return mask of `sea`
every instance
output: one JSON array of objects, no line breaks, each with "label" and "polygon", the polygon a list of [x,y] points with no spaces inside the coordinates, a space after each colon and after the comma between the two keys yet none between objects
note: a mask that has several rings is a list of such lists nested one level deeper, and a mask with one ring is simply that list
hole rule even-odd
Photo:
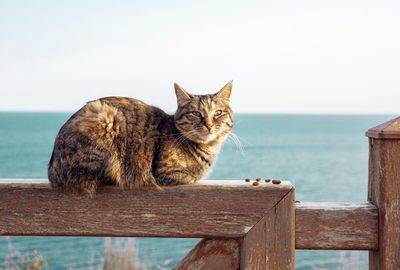
[{"label": "sea", "polygon": [[[304,202],[366,202],[367,198],[368,141],[364,134],[366,130],[394,117],[389,115],[285,115],[263,114],[236,114],[234,132],[239,140],[231,139],[226,142],[208,179],[239,179],[260,177],[287,180],[292,182],[296,189],[296,200]],[[116,246],[124,246],[124,242],[136,245],[136,259],[146,269],[171,269],[200,239],[141,238],[131,239],[107,239],[99,237],[0,237],[0,269],[5,267],[11,261],[26,260],[34,251],[46,260],[48,265],[45,269],[102,269],[106,241]],[[72,113],[0,112],[0,178],[47,178],[47,166],[57,132]],[[318,251],[296,250],[296,270],[367,269],[368,251]]]}]

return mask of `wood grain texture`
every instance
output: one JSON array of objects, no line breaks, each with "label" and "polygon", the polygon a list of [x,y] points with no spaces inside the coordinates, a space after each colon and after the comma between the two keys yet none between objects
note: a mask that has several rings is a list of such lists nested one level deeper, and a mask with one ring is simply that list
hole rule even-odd
[{"label": "wood grain texture", "polygon": [[330,249],[353,250],[376,250],[378,246],[378,212],[376,207],[369,203],[360,203],[356,204],[346,203],[296,203],[296,249]]},{"label": "wood grain texture", "polygon": [[177,270],[237,270],[239,267],[239,245],[237,241],[233,239],[228,239],[224,240],[218,239],[203,239],[190,251],[174,269]]},{"label": "wood grain texture", "polygon": [[[378,224],[377,210],[374,205],[365,203],[357,204],[335,203],[298,203],[296,206],[296,248],[301,249],[337,249],[360,250],[373,250],[377,248],[378,243],[377,236]],[[47,180],[42,180],[34,179],[35,182],[40,184],[20,184],[29,180],[23,179],[0,179],[0,190],[5,188],[12,189],[22,189],[31,188],[35,190],[42,189],[47,195],[48,189]],[[0,222],[0,233],[11,235],[16,229],[8,230],[5,223]],[[208,187],[222,185],[226,183],[212,180],[201,182]],[[117,228],[113,228],[112,231],[98,233],[102,235],[114,234],[121,235],[123,231],[115,232]],[[245,183],[240,181],[236,182],[239,186],[250,187],[252,183]],[[137,213],[147,219],[151,218],[151,212],[147,216],[142,211]],[[69,235],[73,232],[62,232],[61,227],[58,232],[60,235]],[[91,229],[89,224],[85,231],[81,231],[82,235]],[[0,204],[0,218],[4,212]],[[107,214],[109,211],[114,212],[114,210],[107,209],[103,214]],[[41,231],[39,235],[46,235],[46,231]],[[234,188],[233,182],[229,182],[230,187]],[[63,221],[67,228],[72,226],[67,226],[67,221]],[[19,198],[12,198],[17,203]],[[83,200],[94,201],[84,197]],[[10,222],[7,226],[11,227],[13,226]],[[97,214],[102,215],[99,209]],[[156,221],[156,216],[153,216],[153,220]],[[154,228],[152,234],[156,235]],[[19,229],[18,233],[24,235]],[[10,182],[18,182],[14,184],[10,184]],[[20,204],[17,209],[23,207]],[[73,235],[79,235],[79,231]],[[38,198],[44,197],[41,194]],[[97,220],[95,224],[100,223]],[[42,200],[46,201],[46,197]],[[132,213],[128,214],[132,217]]]},{"label": "wood grain texture", "polygon": [[366,134],[369,138],[382,139],[400,139],[400,117],[391,120],[372,128],[367,131]]},{"label": "wood grain texture", "polygon": [[253,270],[266,269],[295,269],[295,217],[294,194],[294,188],[266,214],[267,215],[256,224],[246,235],[241,241],[240,252],[240,269],[249,269]]},{"label": "wood grain texture", "polygon": [[0,184],[0,235],[77,236],[118,236],[159,237],[238,238],[244,235],[288,192],[293,188],[288,182],[283,182],[280,186],[266,183],[256,187],[244,181],[202,181],[198,184],[185,186],[166,187],[160,190],[146,188],[131,190],[123,190],[112,187],[102,188],[92,199],[86,196],[59,193],[48,188],[48,184]]},{"label": "wood grain texture", "polygon": [[392,139],[380,139],[370,138],[369,175],[369,190],[368,199],[377,206],[379,213],[379,250],[370,252],[369,256],[370,260],[370,269],[379,270],[383,270],[400,269],[400,140]]}]

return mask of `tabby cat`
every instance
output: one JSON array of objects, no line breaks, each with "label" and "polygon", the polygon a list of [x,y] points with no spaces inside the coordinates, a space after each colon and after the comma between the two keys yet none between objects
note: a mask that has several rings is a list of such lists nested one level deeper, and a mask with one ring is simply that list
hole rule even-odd
[{"label": "tabby cat", "polygon": [[143,186],[157,187],[167,185],[190,184],[206,176],[220,150],[223,143],[229,135],[233,125],[233,113],[229,104],[232,87],[232,81],[224,86],[218,93],[206,95],[192,95],[175,83],[175,89],[178,107],[174,115],[169,115],[162,110],[135,99],[123,97],[107,97],[89,102],[72,116],[61,128],[56,138],[53,151],[48,168],[48,175],[52,188],[67,191],[94,194],[99,185],[106,184],[113,184],[125,188],[131,188]]}]

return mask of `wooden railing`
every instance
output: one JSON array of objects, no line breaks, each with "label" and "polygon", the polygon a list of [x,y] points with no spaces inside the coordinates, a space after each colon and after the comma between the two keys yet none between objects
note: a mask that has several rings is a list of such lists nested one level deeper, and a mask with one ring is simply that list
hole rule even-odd
[{"label": "wooden railing", "polygon": [[46,181],[26,184],[8,180],[0,183],[0,235],[51,236],[183,237],[205,238],[175,267],[178,269],[294,269],[294,259],[295,249],[321,249],[370,250],[370,269],[400,269],[400,119],[398,118],[367,131],[370,141],[369,180],[369,202],[356,204],[342,203],[295,203],[295,189],[288,181],[277,184],[262,182],[257,185],[241,180],[211,181],[201,181],[195,185],[166,187],[161,190],[147,189],[125,190],[109,187],[102,188],[93,198],[77,195],[65,194],[50,190]]}]

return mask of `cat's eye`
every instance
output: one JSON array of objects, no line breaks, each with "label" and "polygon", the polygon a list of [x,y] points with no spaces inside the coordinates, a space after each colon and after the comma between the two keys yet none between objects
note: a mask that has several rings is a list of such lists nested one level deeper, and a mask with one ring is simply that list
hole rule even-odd
[{"label": "cat's eye", "polygon": [[219,116],[223,113],[222,110],[217,110],[214,114],[215,117]]},{"label": "cat's eye", "polygon": [[196,116],[197,117],[201,117],[201,113],[197,111],[192,111],[192,115]]}]

